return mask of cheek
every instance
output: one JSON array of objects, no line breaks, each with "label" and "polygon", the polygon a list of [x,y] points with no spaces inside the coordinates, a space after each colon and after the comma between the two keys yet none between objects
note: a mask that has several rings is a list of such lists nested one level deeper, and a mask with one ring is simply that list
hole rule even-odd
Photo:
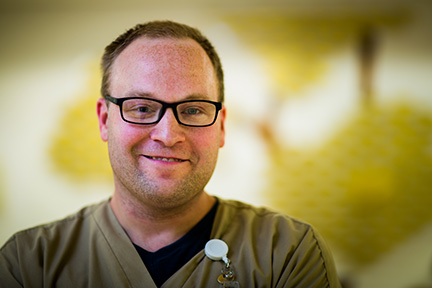
[{"label": "cheek", "polygon": [[202,154],[210,156],[211,155],[217,155],[218,150],[219,150],[222,138],[221,131],[214,130],[212,131],[200,131],[192,136],[194,137],[189,138],[191,143],[193,143],[194,147]]},{"label": "cheek", "polygon": [[124,150],[128,151],[132,149],[136,144],[143,140],[146,136],[142,130],[129,124],[125,122],[120,118],[117,119],[113,114],[110,120],[109,118],[108,125],[108,145],[111,149],[120,150]]}]

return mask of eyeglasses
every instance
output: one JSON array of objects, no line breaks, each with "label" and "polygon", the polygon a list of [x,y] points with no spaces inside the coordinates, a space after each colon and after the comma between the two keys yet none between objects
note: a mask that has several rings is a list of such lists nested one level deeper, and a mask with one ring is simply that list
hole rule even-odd
[{"label": "eyeglasses", "polygon": [[145,125],[149,125],[158,123],[164,115],[167,108],[171,108],[178,123],[185,126],[196,127],[205,127],[213,125],[217,118],[218,113],[222,108],[222,103],[205,100],[191,100],[172,103],[168,103],[150,98],[138,97],[116,98],[106,95],[105,99],[119,106],[122,119],[126,122],[134,124]]}]

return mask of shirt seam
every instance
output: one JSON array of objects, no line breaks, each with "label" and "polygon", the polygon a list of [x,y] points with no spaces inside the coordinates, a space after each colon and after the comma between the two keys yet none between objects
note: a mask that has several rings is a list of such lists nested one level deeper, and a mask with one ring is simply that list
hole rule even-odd
[{"label": "shirt seam", "polygon": [[325,277],[327,281],[327,286],[330,287],[330,283],[329,279],[328,274],[327,264],[325,260],[321,246],[315,234],[315,232],[313,228],[311,226],[311,229],[312,235],[314,239],[317,244],[318,250],[319,248],[320,257],[323,262],[325,274]]},{"label": "shirt seam", "polygon": [[98,230],[102,235],[104,239],[109,247],[112,254],[115,258],[123,273],[128,282],[129,286],[129,287],[133,287],[129,278],[125,270],[113,248],[111,244],[108,240],[99,223],[97,220],[95,215],[94,214],[95,211],[102,208],[103,207],[98,207],[98,209],[95,209],[91,214],[92,219],[96,225],[98,229]]}]

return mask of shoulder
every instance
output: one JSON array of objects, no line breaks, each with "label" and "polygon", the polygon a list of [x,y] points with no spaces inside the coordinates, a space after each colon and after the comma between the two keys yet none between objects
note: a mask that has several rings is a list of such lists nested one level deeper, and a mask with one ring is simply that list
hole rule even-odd
[{"label": "shoulder", "polygon": [[269,251],[279,248],[290,253],[302,247],[306,247],[309,245],[316,247],[323,245],[321,237],[312,225],[302,220],[276,211],[265,207],[258,207],[242,202],[230,200],[220,200],[220,207],[215,220],[214,237],[223,237],[239,239],[249,239],[260,242],[261,247],[267,246]]},{"label": "shoulder", "polygon": [[25,283],[37,286],[49,280],[45,276],[49,274],[56,273],[64,263],[76,258],[76,262],[81,264],[73,267],[86,267],[82,260],[78,258],[82,255],[89,255],[91,247],[88,243],[88,239],[94,236],[95,227],[96,223],[93,219],[97,211],[104,210],[109,206],[107,200],[98,204],[85,207],[76,213],[60,220],[23,230],[16,233],[0,248],[0,282],[5,283],[5,287],[22,287]]},{"label": "shoulder", "polygon": [[328,287],[328,283],[331,283],[330,287],[339,287],[332,256],[324,240],[312,225],[300,219],[263,207],[258,207],[237,201],[219,199],[220,203],[220,208],[215,220],[215,232],[213,236],[224,240],[230,247],[230,256],[233,263],[243,263],[244,268],[252,273],[263,274],[263,278],[256,281],[262,281],[262,285],[270,287],[268,283],[295,283],[299,281],[295,287]]},{"label": "shoulder", "polygon": [[219,217],[223,220],[228,221],[228,225],[232,225],[236,222],[240,222],[242,226],[249,226],[249,228],[264,229],[276,229],[280,231],[290,231],[290,234],[298,234],[300,236],[308,231],[314,232],[312,225],[302,220],[279,212],[267,207],[259,207],[235,200],[227,200],[219,199],[220,203],[220,213]]},{"label": "shoulder", "polygon": [[14,242],[18,249],[21,246],[25,246],[35,248],[35,246],[43,246],[55,240],[60,241],[60,239],[70,237],[73,232],[77,230],[82,229],[88,226],[88,222],[95,211],[102,209],[108,205],[108,201],[106,199],[102,202],[84,207],[77,212],[62,219],[32,227],[15,233],[3,246],[0,250],[2,252]]}]

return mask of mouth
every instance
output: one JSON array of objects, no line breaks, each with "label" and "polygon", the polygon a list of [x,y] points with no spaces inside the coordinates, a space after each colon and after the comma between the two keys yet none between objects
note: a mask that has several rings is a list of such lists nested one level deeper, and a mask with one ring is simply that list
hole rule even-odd
[{"label": "mouth", "polygon": [[160,161],[165,162],[184,162],[187,160],[184,160],[176,158],[161,157],[153,156],[144,155],[147,159]]}]

